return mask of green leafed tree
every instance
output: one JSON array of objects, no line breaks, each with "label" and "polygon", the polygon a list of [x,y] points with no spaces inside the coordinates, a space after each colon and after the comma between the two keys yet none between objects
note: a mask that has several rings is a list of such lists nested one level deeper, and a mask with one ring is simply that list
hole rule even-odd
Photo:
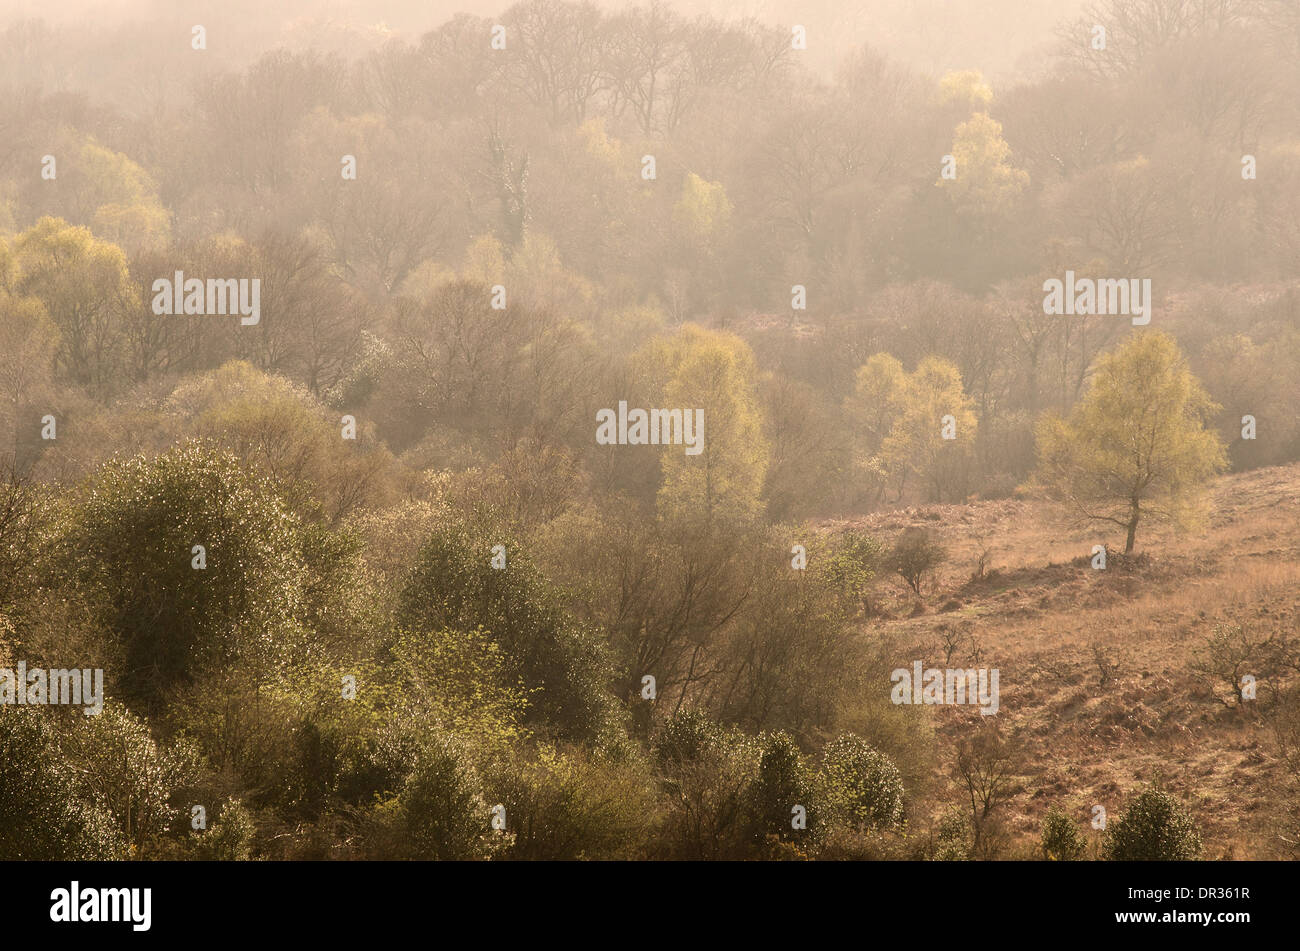
[{"label": "green leafed tree", "polygon": [[910,375],[892,355],[879,352],[857,371],[854,393],[845,400],[845,411],[858,436],[859,464],[868,480],[876,482],[880,492],[888,485],[901,494],[909,484],[922,484],[927,494],[938,501],[962,496],[978,422],[972,399],[967,396],[958,367],[938,356],[925,357]]},{"label": "green leafed tree", "polygon": [[686,176],[679,201],[674,205],[673,216],[688,237],[702,245],[714,236],[727,222],[733,209],[721,182],[709,182],[692,172]]},{"label": "green leafed tree", "polygon": [[1204,517],[1204,484],[1228,465],[1224,443],[1209,425],[1218,409],[1192,373],[1173,338],[1163,332],[1141,333],[1100,359],[1090,389],[1066,420],[1053,414],[1041,419],[1037,432],[1039,463],[1037,476],[1051,496],[1065,502],[1084,519],[1114,524],[1126,532],[1125,553],[1133,551],[1139,524],[1153,518],[1169,519],[1180,527],[1193,527]]},{"label": "green leafed tree", "polygon": [[149,174],[127,156],[104,147],[92,139],[84,142],[68,175],[81,218],[110,241],[130,250],[164,246],[170,238],[170,215],[159,199],[156,185]]},{"label": "green leafed tree", "polygon": [[768,444],[763,434],[756,387],[757,373],[754,356],[748,345],[734,335],[687,325],[675,336],[652,341],[642,353],[662,408],[681,409],[684,417],[702,408],[704,421],[701,453],[688,455],[680,445],[665,446],[661,452],[662,483],[658,496],[660,514],[671,519],[691,519],[703,524],[752,520],[762,512],[761,494],[768,462]]},{"label": "green leafed tree", "polygon": [[947,191],[958,211],[968,214],[993,215],[1006,213],[1029,185],[1029,174],[1011,163],[1011,147],[1003,137],[1003,126],[984,112],[978,112],[956,127],[951,153],[955,163],[955,178],[939,180],[938,184]]},{"label": "green leafed tree", "polygon": [[97,238],[86,228],[73,226],[60,219],[42,218],[36,225],[17,236],[13,243],[18,275],[13,291],[39,299],[61,333],[57,356],[59,367],[76,383],[104,388],[113,384],[124,360],[123,314],[133,306],[136,292],[130,282],[125,254],[115,245]]},{"label": "green leafed tree", "polygon": [[[530,694],[528,717],[533,726],[544,726],[567,738],[595,740],[601,736],[612,721],[612,698],[606,689],[611,672],[606,649],[594,630],[578,622],[564,609],[559,595],[533,567],[511,538],[485,527],[450,524],[437,531],[421,549],[398,604],[398,621],[406,630],[484,629],[506,654],[508,675],[519,677]],[[504,567],[493,567],[493,546],[499,543],[505,548]]]},{"label": "green leafed tree", "polygon": [[378,817],[387,836],[382,840],[401,857],[426,860],[469,860],[489,857],[507,842],[503,830],[493,830],[491,809],[483,794],[482,782],[466,748],[452,737],[436,734],[423,745],[399,795],[380,809]]},{"label": "green leafed tree", "polygon": [[880,450],[881,465],[898,485],[910,473],[925,486],[927,494],[939,502],[961,497],[978,422],[971,399],[966,395],[958,367],[947,361],[934,356],[925,358],[908,378],[902,401],[902,408]]},{"label": "green leafed tree", "polygon": [[156,457],[141,456],[107,464],[71,504],[52,555],[57,571],[82,598],[111,643],[110,651],[120,659],[121,680],[117,685],[127,699],[153,701],[204,673],[243,659],[264,674],[300,640],[308,578],[302,552],[300,525],[266,481],[249,472],[232,456],[203,443],[187,443]]},{"label": "green leafed tree", "polygon": [[183,742],[174,747],[161,746],[154,740],[147,723],[116,702],[109,702],[100,714],[73,724],[63,743],[65,754],[93,797],[109,810],[133,857],[143,857],[157,839],[167,832],[180,813],[169,801],[178,788],[192,782],[196,775],[196,761],[191,747]]},{"label": "green leafed tree", "polygon": [[[34,296],[20,296],[7,290],[17,283],[18,276],[15,256],[4,240],[0,238],[0,452],[18,452],[26,428],[30,437],[35,435],[33,427],[20,426],[19,419],[37,405],[52,406],[54,357],[59,343],[59,333],[41,300]],[[31,414],[35,420],[49,410]]]}]

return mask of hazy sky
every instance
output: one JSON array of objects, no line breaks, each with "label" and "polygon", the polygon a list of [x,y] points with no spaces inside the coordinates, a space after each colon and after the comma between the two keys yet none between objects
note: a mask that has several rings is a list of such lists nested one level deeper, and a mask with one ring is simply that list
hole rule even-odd
[{"label": "hazy sky", "polygon": [[[828,69],[845,53],[864,43],[934,75],[955,68],[981,68],[990,78],[1031,67],[1052,38],[1053,28],[1076,14],[1085,0],[676,0],[669,4],[686,15],[706,13],[722,18],[751,16],[776,24],[802,23],[809,31],[809,58],[818,68]],[[491,17],[512,5],[504,0],[0,0],[0,28],[22,18],[39,17],[117,46],[124,38],[112,34],[133,23],[193,22],[206,25],[211,33],[221,26],[239,35],[239,60],[279,44],[329,46],[346,38],[378,41],[386,35],[417,37],[459,11]],[[598,5],[611,9],[631,4],[632,0],[598,0]]]}]

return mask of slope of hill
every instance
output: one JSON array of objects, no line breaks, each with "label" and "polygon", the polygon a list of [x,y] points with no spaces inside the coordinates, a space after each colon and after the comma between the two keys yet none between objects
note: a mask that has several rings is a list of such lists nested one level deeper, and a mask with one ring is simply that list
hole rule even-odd
[{"label": "slope of hill", "polygon": [[[1274,689],[1288,684],[1288,665],[1257,671],[1259,699],[1237,707],[1229,683],[1195,671],[1192,666],[1217,623],[1238,623],[1254,637],[1300,640],[1300,464],[1230,475],[1212,488],[1213,512],[1203,532],[1180,535],[1165,527],[1148,526],[1129,560],[1111,548],[1105,571],[1092,568],[1092,546],[1119,540],[1101,530],[1072,524],[1067,513],[1047,503],[1020,499],[910,508],[826,526],[855,528],[885,538],[909,526],[927,526],[947,544],[950,556],[927,592],[928,608],[913,616],[902,584],[894,586],[890,617],[870,623],[866,636],[888,634],[899,650],[898,667],[920,658],[927,666],[994,667],[1000,669],[1000,727],[1018,737],[1024,751],[1017,790],[1005,809],[1011,833],[1024,846],[1037,837],[1040,818],[1052,805],[1065,808],[1083,824],[1100,804],[1113,817],[1134,787],[1157,777],[1190,804],[1206,839],[1206,857],[1249,858],[1288,855],[1283,829],[1286,772],[1274,742]],[[975,708],[931,707],[946,768],[956,740],[980,725]],[[988,551],[984,578],[972,580],[981,553]],[[945,636],[953,651],[945,662]]]}]

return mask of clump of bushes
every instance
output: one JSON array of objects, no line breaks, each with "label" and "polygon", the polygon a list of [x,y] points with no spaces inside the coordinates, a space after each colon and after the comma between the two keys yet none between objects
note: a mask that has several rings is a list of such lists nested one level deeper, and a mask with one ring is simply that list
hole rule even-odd
[{"label": "clump of bushes", "polygon": [[1121,815],[1107,827],[1103,848],[1104,859],[1118,861],[1186,861],[1196,859],[1202,851],[1202,842],[1193,820],[1179,801],[1159,784],[1151,784],[1132,798]]},{"label": "clump of bushes", "polygon": [[1057,861],[1075,861],[1081,858],[1085,850],[1085,842],[1075,823],[1064,811],[1053,807],[1046,815],[1042,824],[1041,849],[1045,859]]}]

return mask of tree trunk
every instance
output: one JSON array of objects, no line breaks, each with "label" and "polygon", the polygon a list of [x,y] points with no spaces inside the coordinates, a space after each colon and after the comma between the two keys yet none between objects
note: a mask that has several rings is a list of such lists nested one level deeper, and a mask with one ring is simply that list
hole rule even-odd
[{"label": "tree trunk", "polygon": [[1135,504],[1131,511],[1131,516],[1127,528],[1127,533],[1126,544],[1124,552],[1126,555],[1131,554],[1135,541],[1136,530],[1139,522],[1140,512]]}]

